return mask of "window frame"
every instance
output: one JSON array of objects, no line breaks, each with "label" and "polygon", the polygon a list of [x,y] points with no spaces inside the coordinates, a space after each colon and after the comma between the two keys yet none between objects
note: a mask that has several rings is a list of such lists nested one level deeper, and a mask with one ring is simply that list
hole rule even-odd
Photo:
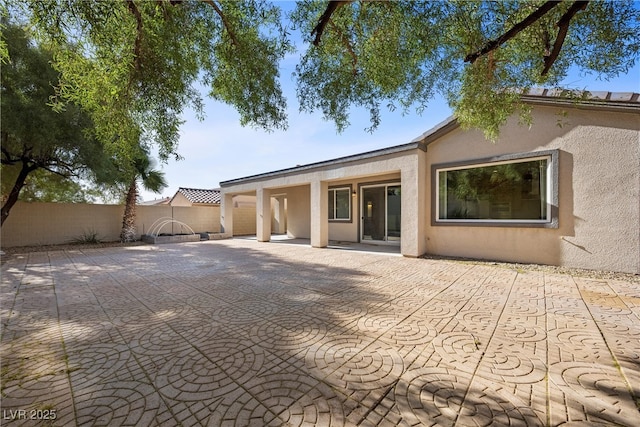
[{"label": "window frame", "polygon": [[[432,165],[431,178],[431,203],[432,210],[431,221],[431,226],[469,226],[547,228],[558,228],[558,166],[559,150],[547,150],[543,151],[513,154],[457,162],[436,164]],[[495,165],[528,162],[542,159],[548,159],[546,175],[547,186],[546,190],[547,208],[547,220],[500,219],[439,219],[440,209],[439,186],[440,172],[477,168]]]},{"label": "window frame", "polygon": [[[353,221],[353,216],[352,185],[343,185],[341,186],[330,186],[328,190],[330,194],[332,191],[334,195],[333,198],[333,207],[329,209],[329,222],[344,223],[348,223]],[[337,201],[336,192],[342,190],[348,192],[349,208],[348,218],[336,218],[337,210]],[[333,218],[330,218],[331,210],[333,210]],[[330,198],[328,193],[328,195],[328,201]]]}]

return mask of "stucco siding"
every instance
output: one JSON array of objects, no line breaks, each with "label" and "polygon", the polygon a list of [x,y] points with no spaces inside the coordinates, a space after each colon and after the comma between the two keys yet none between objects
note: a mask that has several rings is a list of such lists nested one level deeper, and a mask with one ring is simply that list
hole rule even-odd
[{"label": "stucco siding", "polygon": [[239,207],[233,208],[233,236],[256,235],[256,209],[254,205],[253,207]]},{"label": "stucco siding", "polygon": [[173,198],[170,203],[171,206],[191,206],[194,204],[182,194],[178,192]]},{"label": "stucco siding", "polygon": [[[428,253],[519,262],[528,262],[640,273],[640,207],[638,202],[640,194],[640,114],[570,109],[567,116],[560,115],[558,108],[536,107],[534,111],[534,124],[530,129],[518,125],[514,118],[502,130],[500,140],[495,144],[485,141],[481,134],[475,131],[465,132],[458,129],[428,146],[428,168],[435,164],[464,160],[480,159],[511,153],[525,153],[554,149],[559,149],[558,185],[559,207],[559,226],[555,229],[516,227],[446,226],[432,225],[430,216],[427,227]],[[430,174],[427,180],[429,191],[434,191]],[[429,212],[434,215],[433,205]]]},{"label": "stucco siding", "polygon": [[[87,236],[95,232],[101,241],[119,241],[124,209],[122,205],[79,204],[61,203],[33,203],[17,202],[2,228],[2,247],[60,244]],[[152,206],[137,205],[136,210],[136,225],[138,239],[142,234],[149,232],[151,227],[161,219],[173,219],[186,223],[196,232],[220,232],[220,213],[218,207],[173,207],[168,205]],[[169,233],[188,232],[188,228],[169,223],[159,231]]]},{"label": "stucco siding", "polygon": [[287,188],[287,232],[290,237],[297,238],[310,238],[310,186],[297,186],[295,187]]},{"label": "stucco siding", "polygon": [[262,188],[268,188],[277,193],[284,192],[291,187],[309,184],[316,181],[326,181],[334,185],[334,182],[364,178],[378,177],[398,172],[407,164],[407,160],[414,156],[414,151],[408,152],[396,153],[376,158],[351,162],[344,165],[319,167],[312,170],[295,173],[283,174],[283,176],[267,177],[259,181],[226,185],[221,188],[224,193],[239,194],[250,193]]},{"label": "stucco siding", "polygon": [[[266,194],[285,194],[287,199],[287,228],[289,236],[310,239],[313,246],[324,247],[326,240],[355,241],[360,240],[361,189],[364,184],[395,181],[402,184],[401,212],[401,254],[408,256],[427,254],[545,264],[640,273],[640,115],[635,105],[546,103],[533,99],[533,123],[531,127],[521,126],[514,115],[502,129],[500,139],[496,143],[487,142],[481,132],[462,130],[452,118],[406,145],[239,179],[222,183],[222,191],[229,194],[253,194],[264,190]],[[551,159],[551,197],[547,199],[552,217],[528,224],[505,223],[436,221],[434,177],[437,166],[465,163],[483,163],[498,158],[522,159],[537,154]],[[352,219],[344,222],[330,221],[325,211],[328,188],[347,184],[357,194],[352,199]],[[531,209],[531,202],[540,204],[544,198],[518,196],[503,203]]]},{"label": "stucco siding", "polygon": [[[631,271],[640,272],[640,210],[637,202],[640,198],[639,190],[640,176],[640,144],[638,131],[603,126],[580,126],[568,133],[564,142],[567,166],[565,172],[560,174],[561,179],[569,180],[569,170],[573,173],[573,188],[565,190],[568,197],[561,197],[561,203],[566,203],[565,219],[569,224],[569,228],[565,227],[560,243],[560,264],[621,271]],[[572,217],[567,212],[573,202]]]},{"label": "stucco siding", "polygon": [[[96,233],[98,238],[105,241],[118,241],[122,225],[122,218],[125,206],[119,205],[64,204],[60,203],[28,203],[19,201],[13,207],[6,221],[1,230],[2,238],[2,247],[27,246],[33,246],[53,244],[61,244]],[[165,206],[157,207],[152,207],[164,212]],[[136,220],[136,227],[140,230],[141,222]]]},{"label": "stucco siding", "polygon": [[[17,202],[1,230],[1,247],[50,245],[67,243],[73,240],[88,236],[95,232],[101,241],[118,241],[121,229],[124,207],[120,205],[54,203],[35,203]],[[173,207],[168,205],[150,206],[137,205],[136,210],[136,221],[137,237],[149,232],[154,223],[158,224],[159,220],[172,218],[185,223],[196,232],[220,232],[220,206]],[[233,208],[234,235],[251,235],[256,233],[256,208]],[[168,233],[188,232],[187,228],[177,223],[168,222],[159,232]]]},{"label": "stucco siding", "polygon": [[[268,178],[259,181],[223,186],[222,192],[232,194],[244,194],[263,189],[268,189],[273,193],[286,195],[287,201],[287,231],[289,236],[297,238],[311,238],[311,207],[310,182],[327,182],[329,186],[342,185],[352,185],[354,190],[358,191],[358,185],[364,183],[373,183],[394,180],[400,181],[400,170],[415,167],[415,150],[410,152],[396,153],[372,159],[351,162],[347,165],[319,167],[317,169],[300,173]],[[358,241],[358,196],[352,202],[353,222],[346,224],[330,223],[328,229],[328,238],[332,240],[353,241]]]},{"label": "stucco siding", "polygon": [[399,173],[391,173],[387,174],[377,175],[346,180],[332,181],[329,186],[333,187],[350,186],[352,191],[356,191],[356,195],[351,197],[351,206],[352,210],[351,221],[347,222],[329,221],[329,239],[335,241],[354,242],[358,242],[360,238],[360,220],[362,215],[360,203],[361,203],[361,197],[360,190],[361,186],[381,184],[381,183],[400,182],[401,178]]},{"label": "stucco siding", "polygon": [[421,151],[417,151],[411,160],[413,164],[409,167],[405,167],[401,172],[402,190],[401,251],[403,255],[416,257],[422,255],[427,251],[426,236],[426,225],[423,219],[427,217],[427,195],[429,194],[428,187],[424,185],[427,175],[427,164],[426,160],[427,154]]}]

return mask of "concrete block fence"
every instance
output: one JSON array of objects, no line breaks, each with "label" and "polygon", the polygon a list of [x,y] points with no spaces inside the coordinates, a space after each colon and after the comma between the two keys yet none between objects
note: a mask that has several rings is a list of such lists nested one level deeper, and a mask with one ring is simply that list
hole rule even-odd
[{"label": "concrete block fence", "polygon": [[[94,233],[102,241],[117,241],[120,235],[124,205],[81,204],[65,203],[37,203],[17,202],[1,229],[1,246],[5,248],[19,246],[30,246],[64,244]],[[154,223],[161,218],[171,218],[186,224],[197,233],[203,232],[220,233],[220,206],[203,206],[181,207],[162,205],[160,206],[137,206],[136,225],[138,237],[149,232]],[[251,207],[234,208],[234,235],[251,235],[256,233],[255,208]],[[189,232],[177,222],[165,225],[160,232],[175,233]]]}]

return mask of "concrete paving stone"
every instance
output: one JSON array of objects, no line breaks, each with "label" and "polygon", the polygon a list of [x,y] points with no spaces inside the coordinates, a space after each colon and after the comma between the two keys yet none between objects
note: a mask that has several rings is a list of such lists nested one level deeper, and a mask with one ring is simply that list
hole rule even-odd
[{"label": "concrete paving stone", "polygon": [[[263,244],[247,238],[186,244],[36,252],[3,258],[0,297],[3,411],[53,406],[59,417],[54,425],[219,426],[342,426],[448,426],[507,425],[511,426],[608,425],[637,426],[640,373],[640,286],[635,280],[593,279],[480,264],[409,258],[360,250],[360,245],[350,245],[350,250],[310,248],[307,244]],[[24,419],[1,420],[3,425],[35,425]]]}]

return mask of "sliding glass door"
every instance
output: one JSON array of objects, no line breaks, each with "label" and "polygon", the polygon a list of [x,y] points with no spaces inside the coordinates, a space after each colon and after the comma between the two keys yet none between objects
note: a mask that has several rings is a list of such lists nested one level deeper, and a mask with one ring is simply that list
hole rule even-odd
[{"label": "sliding glass door", "polygon": [[366,186],[361,188],[361,241],[390,242],[399,243],[401,235],[401,188],[399,184],[384,184],[386,185]]}]

